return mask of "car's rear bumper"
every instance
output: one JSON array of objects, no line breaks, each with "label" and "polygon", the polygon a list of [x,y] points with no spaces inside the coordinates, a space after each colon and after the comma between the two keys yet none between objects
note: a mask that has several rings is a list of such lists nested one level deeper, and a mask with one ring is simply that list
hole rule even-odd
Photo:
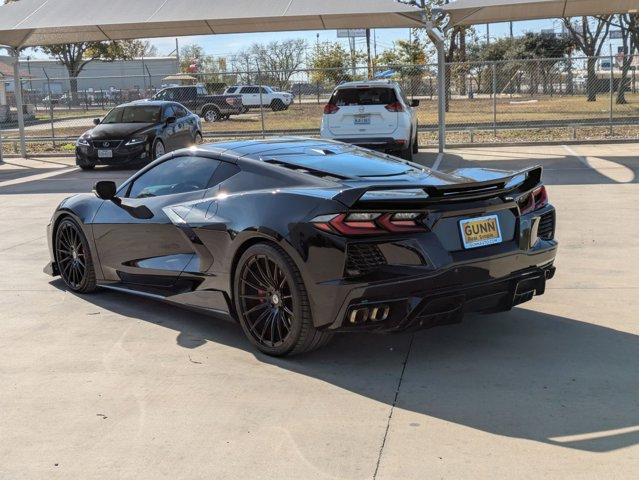
[{"label": "car's rear bumper", "polygon": [[[359,292],[355,292],[353,297],[342,306],[337,320],[327,328],[336,331],[370,331],[384,333],[390,333],[429,328],[437,326],[461,322],[464,314],[473,312],[491,313],[509,310],[515,306],[531,300],[535,295],[542,295],[545,291],[546,281],[554,277],[555,268],[552,262],[539,267],[533,267],[512,273],[502,278],[441,289],[428,287],[434,283],[429,279],[417,279],[407,282],[391,282],[367,288]],[[375,314],[377,319],[370,318]]]},{"label": "car's rear bumper", "polygon": [[76,165],[99,165],[122,166],[137,164],[150,159],[148,145],[140,145],[131,147],[120,147],[113,151],[113,158],[99,158],[97,149],[90,147],[76,147]]},{"label": "car's rear bumper", "polygon": [[407,141],[403,139],[398,139],[391,137],[333,137],[332,139],[337,141],[375,150],[383,150],[394,151],[401,150],[407,147]]}]

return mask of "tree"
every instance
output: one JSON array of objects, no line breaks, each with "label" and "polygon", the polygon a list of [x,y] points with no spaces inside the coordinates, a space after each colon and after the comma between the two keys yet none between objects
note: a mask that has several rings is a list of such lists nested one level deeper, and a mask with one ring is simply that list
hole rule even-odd
[{"label": "tree", "polygon": [[305,39],[289,39],[282,41],[274,41],[267,44],[253,44],[250,50],[257,68],[262,78],[261,82],[266,83],[273,83],[283,90],[289,88],[289,81],[293,74],[298,71],[304,62],[307,46]]},{"label": "tree", "polygon": [[344,49],[340,43],[336,42],[324,42],[316,45],[310,60],[310,64],[313,70],[311,78],[314,83],[327,83],[331,85],[337,85],[345,81],[353,80],[349,71],[351,68],[351,54]]},{"label": "tree", "polygon": [[620,29],[622,36],[622,51],[623,55],[622,66],[622,74],[618,89],[616,101],[617,104],[627,104],[626,92],[629,88],[630,79],[628,75],[632,65],[633,57],[634,52],[639,49],[639,14],[626,14],[618,16]]},{"label": "tree", "polygon": [[597,95],[597,75],[596,68],[597,62],[610,30],[610,22],[611,16],[591,18],[585,16],[581,18],[581,23],[574,23],[568,18],[564,18],[564,23],[576,46],[588,57],[587,62],[587,98],[590,103],[596,101]]},{"label": "tree", "polygon": [[195,44],[183,46],[180,50],[180,68],[182,72],[197,73],[209,73],[215,70],[215,63],[213,58],[205,53],[203,47]]},{"label": "tree", "polygon": [[71,95],[73,103],[77,103],[78,91],[78,77],[87,65],[91,62],[97,60],[110,61],[119,60],[125,60],[133,58],[129,46],[131,42],[85,42],[78,43],[55,45],[43,47],[39,47],[45,54],[58,60],[66,67],[70,82]]}]

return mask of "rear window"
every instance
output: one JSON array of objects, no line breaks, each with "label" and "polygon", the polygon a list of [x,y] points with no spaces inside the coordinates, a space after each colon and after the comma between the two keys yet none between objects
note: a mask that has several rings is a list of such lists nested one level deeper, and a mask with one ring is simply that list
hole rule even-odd
[{"label": "rear window", "polygon": [[379,105],[387,105],[397,102],[397,98],[394,89],[382,87],[375,87],[371,88],[349,88],[339,89],[333,94],[329,103],[339,106]]}]

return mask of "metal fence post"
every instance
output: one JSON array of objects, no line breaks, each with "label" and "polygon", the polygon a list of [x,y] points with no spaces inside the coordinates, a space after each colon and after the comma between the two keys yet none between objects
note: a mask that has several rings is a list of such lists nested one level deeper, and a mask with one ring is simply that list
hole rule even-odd
[{"label": "metal fence post", "polygon": [[494,61],[492,64],[492,69],[493,83],[492,87],[493,107],[493,127],[494,135],[497,136],[497,100],[497,81],[496,68],[496,64]]},{"label": "metal fence post", "polygon": [[0,164],[4,163],[3,158],[3,149],[2,130],[2,126],[0,123]]},{"label": "metal fence post", "polygon": [[[265,121],[263,104],[263,100],[262,89],[261,85],[258,85],[259,92],[260,106],[261,124],[261,128],[262,138],[265,138]],[[259,81],[256,83],[261,83],[261,75],[260,70],[258,67],[257,74]]]},{"label": "metal fence post", "polygon": [[54,107],[50,83],[50,79],[45,70],[44,72],[47,79],[47,86],[49,98],[49,105],[50,121],[52,141],[52,145],[55,151],[56,147],[55,137],[54,118],[54,110],[53,112]]},{"label": "metal fence post", "polygon": [[610,124],[610,135],[613,136],[613,124],[614,92],[614,58],[612,50],[612,45],[610,45],[610,114],[609,118]]},{"label": "metal fence post", "polygon": [[18,123],[20,138],[20,150],[21,156],[26,158],[26,145],[25,134],[24,113],[24,109],[22,95],[22,84],[20,74],[19,57],[19,53],[17,50],[13,52],[14,54],[14,90],[16,102]]}]

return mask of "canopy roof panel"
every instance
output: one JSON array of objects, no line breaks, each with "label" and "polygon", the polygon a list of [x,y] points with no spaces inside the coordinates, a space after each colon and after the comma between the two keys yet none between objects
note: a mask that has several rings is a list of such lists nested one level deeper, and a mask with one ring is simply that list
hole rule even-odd
[{"label": "canopy roof panel", "polygon": [[389,28],[422,26],[419,9],[390,0],[261,0],[91,0],[89,8],[79,8],[78,0],[23,0],[0,6],[0,45],[17,47],[79,42],[214,34],[355,28]]},{"label": "canopy roof panel", "polygon": [[442,7],[443,11],[449,15],[451,25],[465,24],[466,25],[528,20],[594,15],[603,15],[635,12],[639,12],[639,0],[458,0]]}]

